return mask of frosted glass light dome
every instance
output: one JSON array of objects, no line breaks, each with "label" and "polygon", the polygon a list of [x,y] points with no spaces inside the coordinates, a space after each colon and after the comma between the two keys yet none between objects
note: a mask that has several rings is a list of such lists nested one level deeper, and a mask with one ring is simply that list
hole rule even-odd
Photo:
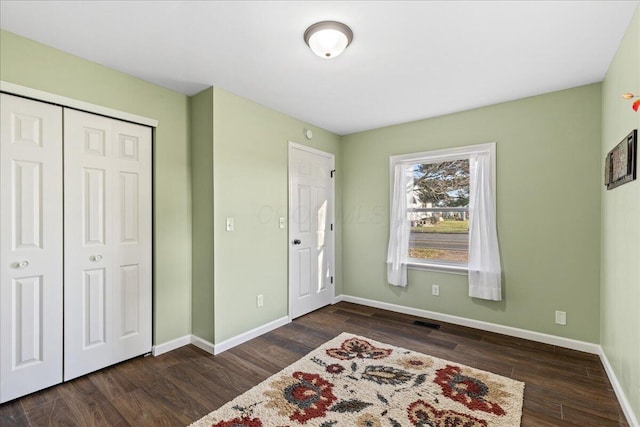
[{"label": "frosted glass light dome", "polygon": [[333,21],[324,21],[312,25],[304,32],[304,40],[313,52],[320,57],[327,59],[333,58],[341,54],[351,42],[353,38],[353,33],[349,27],[339,22]]}]

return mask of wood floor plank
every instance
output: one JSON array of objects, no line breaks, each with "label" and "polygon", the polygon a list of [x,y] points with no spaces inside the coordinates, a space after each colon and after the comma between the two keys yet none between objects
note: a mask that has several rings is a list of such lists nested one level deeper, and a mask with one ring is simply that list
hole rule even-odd
[{"label": "wood floor plank", "polygon": [[103,426],[126,427],[131,426],[109,401],[103,401],[93,402],[82,396],[63,398],[64,402],[75,419],[80,421],[75,425],[84,426]]},{"label": "wood floor plank", "polygon": [[196,370],[189,364],[185,363],[181,363],[168,368],[163,372],[166,378],[186,393],[186,395],[198,402],[210,411],[217,408],[227,401],[227,396],[221,395],[219,385],[212,381],[206,376]]},{"label": "wood floor plank", "polygon": [[608,399],[603,401],[599,404],[595,405],[591,402],[587,402],[580,400],[566,399],[562,404],[563,412],[565,415],[577,410],[581,414],[590,414],[595,417],[606,419],[611,422],[619,423],[625,421],[625,417],[619,410],[619,406]]},{"label": "wood floor plank", "polygon": [[625,418],[598,356],[441,322],[439,330],[413,325],[417,317],[341,302],[298,318],[289,324],[214,356],[192,345],[188,345],[157,357],[139,357],[64,384],[0,405],[0,426],[38,426],[58,425],[81,426],[101,425],[112,426],[184,426],[214,410],[297,360],[303,355],[342,332],[347,332],[513,378],[525,381],[525,388],[522,427],[627,426]]},{"label": "wood floor plank", "polygon": [[211,354],[199,348],[192,345],[189,345],[178,348],[170,353],[175,353],[174,357],[178,358],[182,363],[186,359],[196,367],[201,373],[208,370],[215,366],[214,362],[211,358]]},{"label": "wood floor plank", "polygon": [[234,352],[227,352],[220,355],[218,362],[224,366],[233,366],[236,370],[235,372],[242,372],[248,376],[258,379],[266,379],[274,373],[280,370],[288,364],[277,361],[269,360],[265,361],[266,357],[261,353],[256,354],[255,352],[251,351],[249,346]]},{"label": "wood floor plank", "polygon": [[556,418],[547,414],[533,411],[527,408],[524,408],[523,413],[521,427],[584,427],[561,419]]},{"label": "wood floor plank", "polygon": [[162,404],[158,402],[151,396],[141,389],[136,390],[117,397],[111,402],[118,411],[132,426],[176,426],[185,425],[184,420],[176,416],[174,409]]},{"label": "wood floor plank", "polygon": [[0,406],[0,426],[6,426],[8,427],[13,426],[28,425],[25,412],[23,411],[22,406],[19,400],[14,400],[1,405]]},{"label": "wood floor plank", "polygon": [[56,400],[60,397],[59,386],[55,386],[31,394],[24,397],[20,399],[20,402],[24,411],[28,412],[44,404],[50,403]]},{"label": "wood floor plank", "polygon": [[526,382],[535,382],[571,397],[582,396],[586,399],[608,398],[613,394],[609,387],[602,387],[602,379],[593,379],[587,376],[586,374],[582,376],[571,373],[559,373],[557,370],[542,366],[519,366],[514,368],[513,378]]},{"label": "wood floor plank", "polygon": [[78,426],[82,425],[82,419],[76,417],[67,404],[64,399],[58,398],[52,400],[48,400],[41,404],[31,409],[26,415],[30,425],[33,426],[43,427],[64,426]]},{"label": "wood floor plank", "polygon": [[536,349],[548,352],[554,352],[554,346],[549,344],[541,343],[520,338],[514,337],[510,337],[503,335],[485,333],[482,337],[481,341],[497,344],[506,348],[510,348],[519,349],[517,348]]},{"label": "wood floor plank", "polygon": [[88,377],[92,382],[101,392],[107,400],[111,400],[121,395],[132,391],[138,387],[120,370],[112,368],[108,368],[91,374]]},{"label": "wood floor plank", "polygon": [[101,390],[94,384],[87,375],[66,383],[59,387],[60,398],[67,406],[74,419],[79,420],[79,425],[88,426],[101,426],[105,425],[120,426],[128,426],[129,424],[105,397]]},{"label": "wood floor plank", "polygon": [[608,380],[608,378],[603,366],[598,366],[600,367],[588,367],[587,370],[589,376],[592,377],[596,378],[600,378]]},{"label": "wood floor plank", "polygon": [[295,334],[298,336],[307,336],[312,337],[322,342],[325,342],[335,337],[335,333],[330,330],[326,331],[313,328],[306,327],[298,322],[292,322],[285,327],[298,332]]},{"label": "wood floor plank", "polygon": [[263,336],[257,338],[246,345],[239,346],[227,352],[218,355],[221,363],[226,365],[235,366],[240,370],[242,366],[238,364],[237,358],[248,360],[252,360],[254,365],[259,366],[272,373],[276,372],[300,358],[299,353],[294,352],[286,348],[275,345],[268,339]]},{"label": "wood floor plank", "polygon": [[305,343],[302,339],[298,339],[291,337],[291,335],[287,333],[282,333],[282,331],[274,331],[269,335],[269,340],[270,344],[280,347],[285,348],[301,357],[313,350],[316,346]]},{"label": "wood floor plank", "polygon": [[7,427],[17,427],[26,426],[30,425],[28,420],[26,414],[22,413],[24,414],[9,417],[4,415],[0,414],[0,426]]},{"label": "wood floor plank", "polygon": [[562,405],[559,403],[550,399],[544,399],[529,393],[525,386],[525,398],[523,404],[523,409],[533,413],[541,413],[553,418],[560,420],[562,419]]},{"label": "wood floor plank", "polygon": [[618,420],[614,420],[596,415],[590,412],[564,405],[563,406],[562,410],[563,414],[563,420],[581,426],[615,427],[626,425],[627,424]]}]

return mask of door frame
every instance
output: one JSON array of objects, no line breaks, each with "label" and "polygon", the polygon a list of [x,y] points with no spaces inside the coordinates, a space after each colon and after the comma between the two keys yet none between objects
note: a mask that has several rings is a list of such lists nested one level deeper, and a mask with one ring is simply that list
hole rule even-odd
[{"label": "door frame", "polygon": [[[329,159],[331,163],[331,170],[335,172],[335,154],[330,153],[288,140],[287,157],[288,204],[287,207],[287,280],[288,284],[287,291],[287,298],[288,316],[291,320],[292,306],[292,290],[293,282],[291,275],[290,255],[292,238],[291,233],[292,209],[291,211],[292,201],[291,158],[291,149],[297,149],[325,157]],[[330,222],[333,226],[331,242],[329,246],[330,250],[329,262],[331,267],[333,282],[329,284],[329,291],[331,304],[335,303],[335,288],[336,280],[335,267],[336,269],[335,254],[336,226],[335,217],[335,176],[331,181],[329,198],[332,200],[330,212]]]},{"label": "door frame", "polygon": [[153,128],[158,128],[158,120],[153,119],[118,110],[63,96],[40,90],[20,85],[2,80],[0,80],[0,91],[6,93],[60,106],[87,112],[112,118],[143,125]]}]

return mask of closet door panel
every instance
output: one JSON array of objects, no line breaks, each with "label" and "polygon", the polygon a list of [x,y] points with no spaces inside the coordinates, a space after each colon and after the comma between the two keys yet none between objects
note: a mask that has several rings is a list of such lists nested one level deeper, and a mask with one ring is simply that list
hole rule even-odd
[{"label": "closet door panel", "polygon": [[145,127],[76,111],[65,110],[65,208],[65,381],[84,374],[147,352],[151,350],[151,130]]},{"label": "closet door panel", "polygon": [[65,213],[64,262],[65,269],[64,308],[64,331],[65,337],[64,380],[69,380],[111,364],[113,349],[113,332],[111,326],[113,322],[113,243],[110,238],[113,225],[109,208],[113,203],[111,163],[111,120],[106,118],[73,110],[64,109],[64,175],[65,181],[64,204]]},{"label": "closet door panel", "polygon": [[0,94],[0,345],[0,402],[4,402],[55,384],[62,381],[62,255],[62,108],[5,94]]},{"label": "closet door panel", "polygon": [[114,240],[114,259],[119,279],[115,286],[115,299],[119,302],[114,313],[114,326],[119,342],[116,347],[118,359],[123,360],[151,351],[151,300],[151,256],[152,252],[151,205],[151,132],[149,128],[115,120],[113,129],[115,142],[114,169],[118,187],[117,196],[114,202],[114,213],[117,217]]}]

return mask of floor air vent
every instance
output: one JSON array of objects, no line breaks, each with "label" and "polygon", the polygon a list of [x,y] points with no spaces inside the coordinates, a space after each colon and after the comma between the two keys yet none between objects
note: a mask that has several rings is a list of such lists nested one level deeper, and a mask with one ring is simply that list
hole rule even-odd
[{"label": "floor air vent", "polygon": [[416,320],[412,323],[419,326],[422,326],[434,329],[439,329],[440,327],[440,325],[423,321],[417,320]]}]

